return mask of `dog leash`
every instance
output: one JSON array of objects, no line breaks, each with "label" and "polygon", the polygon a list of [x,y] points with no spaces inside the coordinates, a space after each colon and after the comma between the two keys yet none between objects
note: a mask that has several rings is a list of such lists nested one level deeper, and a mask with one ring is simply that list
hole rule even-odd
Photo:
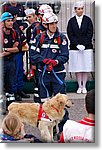
[{"label": "dog leash", "polygon": [[41,80],[42,84],[45,89],[47,93],[47,97],[49,97],[49,93],[44,83],[43,78],[46,70],[46,66],[45,64],[44,69],[42,75],[42,79]]},{"label": "dog leash", "polygon": [[[43,70],[42,77],[41,81],[43,86],[45,89],[47,93],[47,97],[49,97],[49,93],[44,83],[43,79],[47,66],[45,65]],[[52,71],[55,77],[60,85],[63,85],[63,83],[59,77],[57,75],[53,69]]]},{"label": "dog leash", "polygon": [[57,75],[53,69],[52,71],[54,75],[58,81],[60,85],[63,85],[63,83],[59,77]]}]

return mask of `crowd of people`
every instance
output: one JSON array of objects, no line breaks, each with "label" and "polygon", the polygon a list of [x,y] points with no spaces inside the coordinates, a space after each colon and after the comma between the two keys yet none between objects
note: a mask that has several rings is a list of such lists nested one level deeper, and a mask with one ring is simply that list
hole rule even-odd
[{"label": "crowd of people", "polygon": [[[88,16],[84,15],[84,5],[83,1],[76,2],[74,6],[75,16],[68,20],[67,30],[66,28],[68,39],[64,34],[60,32],[57,25],[58,19],[57,15],[53,13],[53,9],[47,4],[41,4],[37,10],[33,8],[28,8],[24,9],[24,8],[20,3],[15,0],[10,0],[2,8],[2,12],[0,19],[1,41],[2,46],[2,50],[0,53],[0,57],[3,61],[2,66],[2,79],[0,79],[3,83],[3,89],[1,90],[0,97],[2,100],[2,95],[6,95],[6,108],[11,103],[15,101],[22,101],[22,98],[30,98],[30,96],[24,92],[24,78],[23,80],[24,72],[24,67],[23,56],[25,52],[23,51],[23,47],[27,45],[28,51],[27,51],[29,58],[29,69],[27,73],[27,79],[34,78],[34,102],[43,103],[48,100],[48,98],[53,96],[57,94],[57,93],[66,94],[65,80],[66,74],[65,63],[69,62],[69,72],[73,72],[76,73],[76,77],[78,82],[79,89],[78,87],[77,94],[82,93],[87,94],[86,84],[88,79],[88,72],[94,71],[93,48],[92,42],[93,32],[93,25],[91,20]],[[67,109],[65,109],[65,114],[62,122],[59,123],[60,134],[63,130],[63,126],[69,118]],[[67,42],[69,37],[70,44]],[[67,48],[69,44],[70,49]],[[26,21],[23,19],[26,18]]]}]

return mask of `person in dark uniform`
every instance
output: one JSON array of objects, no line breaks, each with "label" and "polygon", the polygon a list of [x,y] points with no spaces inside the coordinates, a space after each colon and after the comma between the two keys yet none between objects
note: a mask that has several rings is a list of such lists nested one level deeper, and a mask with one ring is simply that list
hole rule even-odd
[{"label": "person in dark uniform", "polygon": [[69,72],[75,72],[78,83],[78,88],[77,93],[87,93],[86,85],[88,78],[88,73],[90,72],[94,72],[94,67],[93,50],[92,40],[93,34],[93,25],[91,20],[92,19],[82,13],[84,13],[84,2],[82,1],[77,1],[74,6],[74,10],[76,15],[73,17],[68,21],[67,32],[68,37],[70,41],[69,61]]},{"label": "person in dark uniform", "polygon": [[17,54],[16,53],[14,57],[16,66],[16,81],[13,87],[15,91],[16,88],[17,90],[16,100],[19,99],[17,100],[24,98],[30,98],[30,95],[27,95],[24,91],[24,81],[23,77],[24,73],[23,66],[23,56],[22,47],[23,43],[27,43],[25,42],[26,40],[26,38],[24,34],[20,28],[19,29],[19,25],[16,20],[17,18],[17,11],[15,10],[16,11],[11,11],[12,16],[13,14],[13,18],[14,24],[13,22],[13,27],[18,33],[20,37],[20,50]]},{"label": "person in dark uniform", "polygon": [[39,23],[37,21],[37,15],[35,14],[36,10],[34,9],[29,8],[31,9],[26,9],[25,12],[27,21],[29,22],[29,26],[26,30],[26,36],[28,45],[30,43],[31,35],[33,30],[37,23],[38,26]]},{"label": "person in dark uniform", "polygon": [[[64,80],[66,72],[65,71],[64,65],[68,60],[68,43],[67,39],[63,34],[58,31],[57,24],[58,20],[57,16],[53,13],[45,13],[43,17],[43,24],[44,22],[47,26],[47,31],[44,32],[44,40],[42,44],[43,45],[39,45],[42,43],[38,43],[42,34],[38,34],[35,38],[33,43],[31,46],[31,59],[32,63],[38,64],[38,69],[40,74],[42,74],[39,79],[40,83],[40,93],[41,101],[43,102],[48,99],[46,98],[53,95],[54,94],[55,96],[58,92],[63,93],[65,93],[65,87]],[[51,95],[47,96],[47,90],[49,94],[51,91],[52,88],[52,92]],[[59,40],[61,41],[60,45],[59,45],[57,40]],[[44,68],[46,65],[46,69]],[[58,78],[56,77],[57,75],[58,77]],[[47,16],[48,14],[48,18]]]},{"label": "person in dark uniform", "polygon": [[[10,12],[14,17],[14,14],[16,14],[16,19],[14,23],[14,28],[16,28],[16,31],[17,29],[20,35],[21,40],[21,44],[26,42],[22,42],[26,39],[25,38],[23,31],[26,30],[24,29],[28,27],[28,25],[25,21],[24,23],[24,19],[25,15],[24,8],[20,3],[15,0],[8,0],[10,1],[3,6],[3,10],[4,12],[6,11]],[[19,53],[15,56],[16,66],[17,67],[16,72],[17,79],[16,82],[18,82],[14,84],[14,89],[17,88],[18,88],[17,97],[18,100],[22,98],[30,98],[30,95],[25,94],[25,92],[23,90],[24,86],[23,75],[24,72],[23,67],[23,55],[21,51],[19,52],[21,53]]]},{"label": "person in dark uniform", "polygon": [[[37,22],[37,15],[35,14],[36,10],[34,9],[30,9],[32,8],[28,9],[25,10],[26,18],[29,23],[29,25],[27,29],[26,30],[26,36],[27,42],[29,46],[29,49],[30,49],[30,42],[32,34],[32,32],[37,25],[39,25],[39,22]],[[28,62],[29,60],[28,70],[27,79],[29,80],[34,77],[34,73],[35,65],[34,68],[31,64],[31,63],[30,59],[31,61],[30,56],[30,51],[28,53],[28,58],[29,58]]]},{"label": "person in dark uniform", "polygon": [[15,53],[19,52],[20,46],[20,38],[17,32],[13,28],[13,17],[11,13],[7,12],[6,12],[2,14],[0,20],[3,24],[2,33],[1,37],[2,45],[3,49],[1,54],[0,52],[0,57],[3,58],[3,81],[4,81],[3,83],[5,88],[5,92],[7,100],[7,105],[16,99],[15,94],[17,93],[17,89],[14,90],[13,87],[14,84],[16,79],[16,70],[14,58]]},{"label": "person in dark uniform", "polygon": [[[38,19],[36,20],[39,20],[39,24],[36,25],[32,32],[30,43],[31,45],[34,41],[35,36],[36,38],[36,34],[37,36],[38,34],[43,32],[46,31],[46,25],[44,24],[42,24],[42,18],[45,13],[53,12],[52,8],[48,5],[46,4],[42,4],[39,8],[37,13],[37,17]],[[35,72],[34,78],[35,80],[34,95],[34,101],[37,102],[41,102],[39,95],[39,91],[38,78],[39,78],[38,75],[39,77],[38,72],[38,67],[36,63],[36,65],[34,64],[31,65],[35,67],[34,73]]]},{"label": "person in dark uniform", "polygon": [[[65,35],[59,32],[58,28],[57,27],[58,18],[57,17],[54,13],[45,13],[43,17],[43,24],[46,24],[47,28],[47,31],[44,32],[39,34],[35,37],[34,41],[31,46],[31,59],[32,63],[37,64],[38,68],[39,80],[40,91],[40,95],[41,101],[42,103],[48,100],[49,100],[49,98],[58,93],[66,94],[65,87],[65,82],[66,71],[64,65],[68,60],[69,56],[68,47],[68,41]],[[66,109],[65,110],[65,117],[59,126],[60,133],[62,131],[62,127],[65,122],[68,118],[68,113]],[[43,41],[44,42],[40,43],[42,35],[45,37],[43,37]]]}]

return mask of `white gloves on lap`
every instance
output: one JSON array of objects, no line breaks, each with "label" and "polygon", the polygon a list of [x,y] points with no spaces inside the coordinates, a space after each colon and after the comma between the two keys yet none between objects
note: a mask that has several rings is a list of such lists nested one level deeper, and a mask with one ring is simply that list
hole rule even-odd
[{"label": "white gloves on lap", "polygon": [[76,47],[81,51],[85,50],[85,46],[83,45],[78,44]]}]

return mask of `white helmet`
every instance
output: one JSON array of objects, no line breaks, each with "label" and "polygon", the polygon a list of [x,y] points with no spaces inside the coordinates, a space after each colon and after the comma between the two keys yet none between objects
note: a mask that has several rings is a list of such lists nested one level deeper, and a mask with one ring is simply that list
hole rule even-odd
[{"label": "white helmet", "polygon": [[47,24],[55,22],[58,22],[58,17],[53,13],[46,13],[43,15],[42,22],[43,24]]},{"label": "white helmet", "polygon": [[39,9],[38,12],[38,13],[43,15],[44,14],[49,12],[53,12],[52,8],[48,5],[46,4],[42,4]]},{"label": "white helmet", "polygon": [[35,9],[33,9],[29,8],[31,9],[26,9],[25,12],[26,16],[31,14],[35,14]]}]

